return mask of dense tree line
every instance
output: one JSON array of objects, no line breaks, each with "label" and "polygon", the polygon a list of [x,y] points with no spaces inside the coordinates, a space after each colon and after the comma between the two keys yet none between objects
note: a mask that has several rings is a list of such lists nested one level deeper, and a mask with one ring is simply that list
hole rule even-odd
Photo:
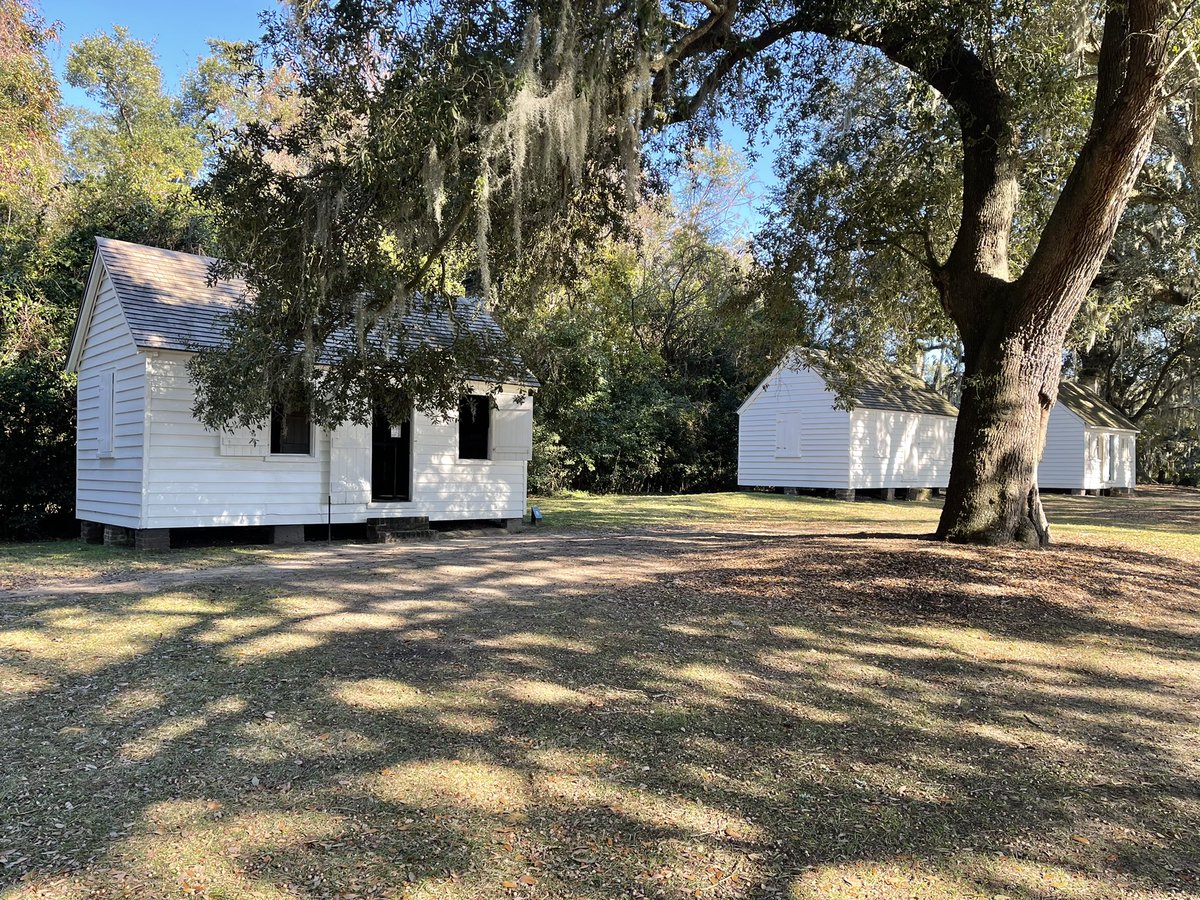
[{"label": "dense tree line", "polygon": [[[298,117],[286,66],[255,66],[244,45],[217,42],[174,91],[167,90],[151,47],[119,26],[71,46],[64,78],[91,98],[96,110],[65,108],[45,51],[54,31],[25,0],[0,1],[0,207],[0,539],[69,533],[73,529],[74,382],[62,369],[97,234],[180,250],[219,252],[214,218],[204,204],[205,181],[216,152],[242,127],[277,131]],[[667,194],[646,202],[635,227],[604,237],[600,251],[588,256],[572,289],[546,294],[535,311],[507,323],[543,379],[532,486],[540,490],[690,490],[731,486],[735,451],[728,439],[740,393],[763,365],[765,353],[748,366],[732,302],[745,275],[745,260],[728,248],[725,218],[739,179],[728,154],[701,155],[677,207]]]},{"label": "dense tree line", "polygon": [[[588,237],[629,215],[639,202],[651,148],[712,136],[730,116],[752,133],[771,123],[780,139],[785,174],[805,168],[811,119],[836,120],[845,86],[872,68],[910,80],[915,99],[934,94],[943,108],[867,132],[859,156],[874,153],[876,139],[942,140],[955,165],[942,208],[929,209],[922,193],[897,194],[891,208],[832,209],[849,220],[874,215],[887,239],[915,233],[926,284],[961,351],[963,374],[952,474],[938,533],[944,540],[1041,545],[1050,539],[1036,484],[1036,470],[1072,324],[1093,288],[1149,150],[1171,75],[1196,42],[1197,21],[1191,5],[1167,0],[1128,0],[1094,5],[998,0],[882,0],[616,3],[605,6],[446,0],[431,7],[367,1],[351,4],[314,2],[283,11],[269,27],[262,52],[295,68],[305,113],[298,125],[276,135],[251,132],[219,160],[212,182],[223,212],[222,232],[258,300],[237,322],[235,345],[207,360],[200,374],[202,413],[212,422],[261,414],[261,403],[240,387],[265,381],[278,392],[301,380],[335,421],[348,407],[341,399],[367,381],[372,394],[388,391],[411,367],[384,358],[369,341],[346,349],[331,370],[313,366],[313,349],[338,328],[395,321],[395,312],[440,289],[447,258],[474,251],[486,285],[541,264],[568,284]],[[468,374],[465,358],[438,365],[436,383],[421,404]],[[786,301],[802,304],[814,281],[797,277],[775,281]],[[251,224],[265,215],[288,224],[287,234],[266,240]],[[917,319],[906,292],[884,298],[896,319]],[[853,279],[868,247],[836,256]],[[925,223],[942,212],[951,226],[939,235]],[[247,351],[284,345],[288,359]],[[805,211],[785,203],[776,222]],[[851,334],[849,359],[864,350]]]},{"label": "dense tree line", "polygon": [[[535,360],[544,385],[537,398],[535,456],[530,477],[531,489],[546,492],[574,489],[605,492],[680,492],[734,488],[736,484],[736,408],[774,362],[771,334],[755,311],[746,307],[751,259],[739,231],[747,194],[738,160],[727,151],[696,149],[690,155],[671,193],[641,203],[622,237],[607,237],[588,257],[583,271],[566,287],[540,294],[531,305],[503,304],[510,331],[528,359]],[[508,282],[505,290],[523,290],[524,284]]]}]

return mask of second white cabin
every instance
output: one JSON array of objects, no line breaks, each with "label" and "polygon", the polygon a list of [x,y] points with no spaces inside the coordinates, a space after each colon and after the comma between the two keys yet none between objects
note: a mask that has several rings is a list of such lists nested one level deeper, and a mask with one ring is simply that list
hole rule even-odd
[{"label": "second white cabin", "polygon": [[1077,493],[1092,492],[1122,493],[1132,491],[1136,486],[1136,456],[1137,426],[1118,410],[1084,387],[1071,382],[1061,382],[1057,401],[1049,416],[1045,446],[1038,472],[1039,487],[1050,490],[1066,490]]},{"label": "second white cabin", "polygon": [[850,398],[851,409],[838,408],[834,387],[818,353],[793,351],[758,385],[739,409],[738,480],[739,486],[808,489],[831,489],[846,497],[856,490],[929,489],[944,488],[949,481],[957,409],[946,399],[915,376],[893,367],[873,367],[863,373]]},{"label": "second white cabin", "polygon": [[[209,258],[100,238],[69,354],[68,369],[78,373],[76,514],[86,537],[153,548],[169,547],[172,530],[228,526],[271,526],[277,540],[302,540],[305,525],[378,522],[384,528],[463,520],[519,520],[526,510],[527,464],[531,457],[534,380],[505,385],[490,398],[492,385],[478,384],[459,409],[434,418],[414,411],[409,421],[395,428],[379,415],[366,425],[350,423],[331,430],[316,426],[305,409],[277,410],[259,431],[212,432],[192,414],[196,394],[187,369],[195,348],[221,341],[221,318],[241,296],[242,288],[228,282],[209,283]],[[470,327],[499,331],[485,311],[475,310]],[[423,332],[434,337],[446,323],[422,322]]]}]

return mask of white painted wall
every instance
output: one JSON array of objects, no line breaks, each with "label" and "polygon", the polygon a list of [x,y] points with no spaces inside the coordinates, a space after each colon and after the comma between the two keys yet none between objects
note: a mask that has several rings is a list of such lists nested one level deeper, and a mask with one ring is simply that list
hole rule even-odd
[{"label": "white painted wall", "polygon": [[850,487],[857,489],[900,488],[944,488],[948,485],[956,420],[952,417],[877,409],[857,408],[850,415]]},{"label": "white painted wall", "polygon": [[491,424],[491,459],[458,460],[458,426],[455,416],[441,422],[417,413],[412,426],[413,500],[402,503],[370,502],[370,429],[351,425],[330,432],[314,427],[312,455],[269,454],[269,435],[247,431],[217,434],[206,430],[192,415],[195,393],[187,371],[188,352],[138,350],[102,263],[97,259],[90,278],[71,360],[79,383],[77,406],[77,518],[138,529],[243,525],[315,524],[326,522],[328,497],[333,490],[333,520],[338,523],[362,522],[373,517],[426,516],[432,521],[515,518],[525,515],[528,461],[531,457],[533,401],[513,385],[497,396]]},{"label": "white painted wall", "polygon": [[1051,410],[1047,426],[1046,443],[1038,469],[1038,487],[1053,489],[1081,489],[1091,487],[1085,481],[1085,429],[1082,420],[1075,414],[1061,404],[1056,404]]},{"label": "white painted wall", "polygon": [[833,407],[835,397],[820,376],[808,369],[793,369],[780,367],[760,385],[739,412],[738,484],[744,486],[843,488],[848,487],[850,412]]},{"label": "white painted wall", "polygon": [[859,488],[945,487],[948,482],[955,423],[954,417],[861,408],[850,411],[834,408],[835,395],[817,373],[807,368],[795,370],[781,366],[759,386],[739,411],[739,486],[819,488]]},{"label": "white painted wall", "polygon": [[328,474],[328,435],[318,428],[314,435],[312,455],[269,455],[269,435],[244,431],[234,435],[222,435],[206,430],[193,416],[194,390],[187,371],[189,354],[167,351],[149,351],[147,358],[148,387],[145,492],[145,526],[151,528],[286,524],[323,520]]},{"label": "white painted wall", "polygon": [[84,312],[92,311],[88,320],[80,322],[82,347],[80,355],[77,402],[77,439],[76,516],[80,519],[134,528],[141,526],[145,431],[143,415],[146,387],[144,359],[138,351],[113,288],[98,261],[85,298]]},{"label": "white painted wall", "polygon": [[[327,497],[333,488],[332,518],[335,523],[362,522],[371,517],[426,516],[432,521],[522,517],[525,512],[527,451],[522,459],[459,460],[457,420],[439,423],[419,413],[414,416],[412,431],[413,500],[400,503],[370,502],[370,430],[364,426],[343,426],[332,433],[315,428],[312,455],[270,454],[266,434],[254,445],[249,433],[224,438],[205,429],[191,414],[195,394],[187,373],[188,354],[164,351],[149,356],[148,444],[146,474],[146,528],[166,528],[241,525],[318,524],[327,521]],[[532,419],[532,398],[515,407],[515,388],[497,400],[504,409],[518,409],[523,425]],[[493,412],[493,436],[508,435]]]},{"label": "white painted wall", "polygon": [[[1079,416],[1059,403],[1051,411],[1047,429],[1046,445],[1038,471],[1039,487],[1050,489],[1096,490],[1110,488],[1134,488],[1136,484],[1136,432],[1087,426]],[[1109,453],[1114,453],[1115,464],[1110,471],[1108,463]]]}]

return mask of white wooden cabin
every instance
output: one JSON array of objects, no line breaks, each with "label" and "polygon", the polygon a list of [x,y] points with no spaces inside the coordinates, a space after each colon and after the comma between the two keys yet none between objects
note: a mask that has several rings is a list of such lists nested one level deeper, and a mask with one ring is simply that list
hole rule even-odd
[{"label": "white wooden cabin", "polygon": [[1127,492],[1136,488],[1136,444],[1138,429],[1126,416],[1083,386],[1070,382],[1062,382],[1059,388],[1058,401],[1051,411],[1047,427],[1046,443],[1038,471],[1039,488],[1051,490],[1068,490],[1076,493],[1091,492]]},{"label": "white wooden cabin", "polygon": [[754,390],[739,409],[738,485],[742,486],[808,489],[832,489],[843,497],[852,497],[855,490],[929,489],[945,487],[948,483],[957,410],[948,400],[911,374],[892,367],[865,367],[847,400],[852,409],[838,408],[833,380],[820,354],[813,351],[792,351]]},{"label": "white wooden cabin", "polygon": [[[192,415],[194,392],[187,368],[194,349],[221,341],[221,318],[241,297],[244,288],[233,282],[208,283],[210,258],[99,238],[69,353],[68,370],[78,373],[76,516],[83,522],[85,537],[152,547],[169,547],[170,529],[230,526],[274,526],[277,541],[302,539],[304,525],[391,521],[518,520],[524,515],[536,380],[504,385],[492,404],[481,396],[492,386],[478,384],[480,395],[467,399],[482,415],[462,418],[456,409],[442,422],[416,412],[405,426],[394,429],[378,416],[372,426],[349,424],[330,431],[313,425],[304,410],[277,413],[261,432],[214,433]],[[477,308],[470,327],[499,331],[487,312]],[[442,323],[423,321],[423,332],[435,340]]]}]

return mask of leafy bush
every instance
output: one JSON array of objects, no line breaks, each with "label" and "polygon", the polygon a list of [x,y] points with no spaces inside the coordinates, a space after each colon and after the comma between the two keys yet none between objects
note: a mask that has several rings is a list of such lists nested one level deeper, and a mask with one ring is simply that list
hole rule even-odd
[{"label": "leafy bush", "polygon": [[0,367],[0,540],[66,536],[74,531],[75,401],[75,378],[63,373],[58,365],[48,360],[25,359]]}]

